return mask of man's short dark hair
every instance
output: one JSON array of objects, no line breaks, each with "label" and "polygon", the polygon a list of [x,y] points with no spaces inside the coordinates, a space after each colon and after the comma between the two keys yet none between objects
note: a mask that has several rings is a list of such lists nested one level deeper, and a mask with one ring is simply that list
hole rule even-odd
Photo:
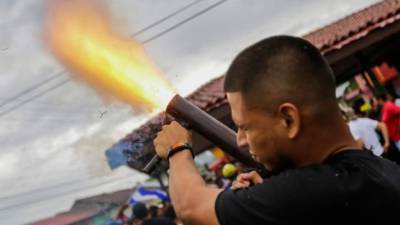
[{"label": "man's short dark hair", "polygon": [[335,92],[335,82],[333,72],[328,64],[317,48],[307,41],[298,37],[284,36],[275,36],[263,40],[249,47],[241,52],[235,59],[229,68],[225,77],[224,92],[240,92],[243,96],[246,104],[250,107],[260,107],[266,109],[273,109],[279,104],[285,101],[289,101],[295,103],[299,103],[303,106],[307,104],[312,105],[319,102],[330,101],[328,100],[336,101]]}]

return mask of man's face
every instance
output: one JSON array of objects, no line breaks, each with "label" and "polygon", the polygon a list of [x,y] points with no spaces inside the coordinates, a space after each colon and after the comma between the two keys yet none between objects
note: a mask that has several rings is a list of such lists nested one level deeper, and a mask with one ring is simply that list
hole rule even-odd
[{"label": "man's face", "polygon": [[281,167],[282,161],[279,151],[280,139],[279,135],[283,133],[279,128],[279,120],[272,115],[261,110],[252,109],[248,109],[245,104],[243,97],[239,92],[232,92],[226,94],[231,107],[232,118],[238,128],[237,139],[237,144],[241,147],[248,147],[253,158],[264,165],[268,170],[274,170]]}]

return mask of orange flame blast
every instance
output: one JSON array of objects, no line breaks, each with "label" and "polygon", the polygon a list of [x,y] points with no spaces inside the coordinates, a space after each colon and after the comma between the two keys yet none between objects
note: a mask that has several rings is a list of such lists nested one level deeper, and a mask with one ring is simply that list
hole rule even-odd
[{"label": "orange flame blast", "polygon": [[152,109],[156,108],[164,110],[169,102],[175,94],[174,90],[167,80],[162,77],[161,73],[146,55],[142,46],[138,43],[131,39],[125,38],[113,31],[111,21],[106,9],[99,1],[89,0],[53,0],[49,10],[46,27],[46,43],[59,60],[81,78],[95,88],[132,105],[136,105],[141,103]]}]

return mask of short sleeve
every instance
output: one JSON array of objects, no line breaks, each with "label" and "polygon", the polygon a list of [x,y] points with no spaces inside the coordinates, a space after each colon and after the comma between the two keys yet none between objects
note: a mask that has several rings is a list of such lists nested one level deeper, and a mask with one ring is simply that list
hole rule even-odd
[{"label": "short sleeve", "polygon": [[351,133],[354,139],[359,139],[360,137],[359,132],[358,134],[357,130],[354,125],[353,122],[350,122],[348,125]]},{"label": "short sleeve", "polygon": [[[338,185],[334,182],[337,178],[332,171],[324,174],[319,171],[311,170],[309,171],[292,171],[281,173],[280,175],[264,181],[263,183],[250,188],[237,190],[237,191],[228,190],[221,192],[217,198],[215,205],[216,214],[220,225],[243,225],[266,224],[270,225],[279,224],[311,224],[317,220],[321,219],[321,224],[323,224],[322,220],[327,216],[325,213],[330,212],[329,208],[342,198],[337,195]],[[317,212],[321,209],[321,213]]]},{"label": "short sleeve", "polygon": [[273,218],[269,218],[270,216],[263,212],[261,212],[257,206],[257,196],[253,193],[252,189],[243,189],[238,191],[227,190],[220,193],[216,201],[215,209],[218,220],[220,225],[247,225],[262,224],[266,224],[266,221],[273,221]]},{"label": "short sleeve", "polygon": [[378,123],[380,122],[377,121],[372,119],[366,118],[371,127],[375,129],[378,127]]}]

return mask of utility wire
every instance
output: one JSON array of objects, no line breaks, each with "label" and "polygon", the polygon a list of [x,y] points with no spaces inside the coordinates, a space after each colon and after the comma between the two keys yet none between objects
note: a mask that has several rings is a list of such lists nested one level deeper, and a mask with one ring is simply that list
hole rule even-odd
[{"label": "utility wire", "polygon": [[45,201],[69,194],[75,193],[82,190],[86,190],[92,188],[98,187],[101,185],[112,183],[123,179],[132,178],[136,177],[138,175],[129,175],[131,176],[127,176],[119,177],[105,181],[99,182],[95,182],[94,184],[90,184],[83,187],[72,188],[71,190],[67,190],[62,192],[63,193],[56,193],[44,199],[33,199],[29,201],[24,201],[20,203],[12,204],[6,206],[0,207],[0,212],[6,210],[12,209],[17,207],[24,206],[36,203]]},{"label": "utility wire", "polygon": [[50,77],[24,90],[13,96],[6,99],[1,103],[0,104],[0,108],[4,106],[13,101],[14,101],[22,96],[39,88],[45,84],[59,77],[66,72],[64,71],[59,71],[58,73],[54,74]]},{"label": "utility wire", "polygon": [[[201,15],[227,1],[228,0],[222,0],[198,12],[178,23],[159,33],[144,41],[143,40],[143,44],[146,44],[159,38]],[[45,84],[58,78],[65,74],[65,71],[60,71],[47,79],[32,86],[0,103],[0,108],[21,97],[39,88]],[[4,116],[13,111],[41,96],[58,88],[71,81],[71,78],[68,78],[37,94],[31,97],[4,111],[0,112],[0,117]],[[197,0],[177,10],[161,19],[138,31],[131,36],[136,36],[158,25],[172,17],[193,6],[199,3],[204,0]],[[3,210],[12,208],[33,203],[38,201],[32,201],[30,202],[25,202],[22,204],[16,204],[6,207],[0,208],[0,210]],[[123,178],[119,178],[109,181],[103,182],[99,184],[104,184],[113,182]],[[77,190],[73,190],[66,193],[71,193]],[[91,187],[100,185],[98,184],[89,186]],[[1,199],[7,199],[10,197],[3,197]],[[50,199],[49,197],[44,200]],[[76,183],[74,182],[68,182],[71,183]],[[81,190],[81,188],[78,189]]]},{"label": "utility wire", "polygon": [[134,37],[156,26],[162,23],[170,18],[191,7],[205,0],[197,0],[177,10],[153,23],[137,31],[130,36],[133,37]]},{"label": "utility wire", "polygon": [[[61,70],[60,72],[45,80],[21,92],[14,96],[9,98],[5,101],[0,104],[0,108],[4,106],[26,94],[33,91],[38,88],[60,76],[66,72]],[[144,41],[143,44],[144,44],[156,39],[189,21],[222,3],[227,0],[223,0],[218,2],[210,7],[208,7],[204,10],[200,11],[201,12],[195,14],[195,16],[192,16],[160,33]],[[136,32],[132,36],[137,35],[161,23],[174,16],[200,2],[204,0],[198,0],[186,5],[170,14],[148,26]],[[34,95],[37,97],[30,98],[29,97],[30,101],[24,101],[14,106],[7,110],[0,112],[0,117],[1,117],[13,111],[43,95],[57,88],[63,86],[56,84],[51,88],[47,89],[39,95]]]},{"label": "utility wire", "polygon": [[[218,6],[227,1],[228,0],[221,0],[214,4],[185,19],[177,24],[171,27],[148,39],[143,42],[145,44],[157,39],[158,38],[186,23],[201,15],[210,10]],[[47,93],[52,91],[62,86],[72,80],[70,79],[72,78],[67,78],[58,83],[51,87],[35,95],[4,111],[0,112],[0,117],[4,116],[11,112],[32,101],[46,94]],[[38,87],[42,86],[45,82],[43,82],[43,84],[37,84],[13,97],[18,98],[23,95],[30,90],[34,90],[36,86],[37,87]],[[53,76],[48,79],[49,81],[55,79],[56,76],[61,76],[64,72],[65,71],[61,71],[61,72]],[[187,7],[189,6],[184,6]]]},{"label": "utility wire", "polygon": [[23,101],[4,111],[0,112],[0,117],[4,116],[15,110],[24,105],[32,101],[37,98],[42,96],[49,92],[50,92],[62,86],[72,80],[70,79],[72,78],[67,78],[60,82],[59,82],[53,86],[50,87],[27,99]]},{"label": "utility wire", "polygon": [[42,187],[27,191],[14,194],[10,195],[2,196],[0,197],[0,201],[4,201],[10,199],[27,195],[31,195],[33,193],[37,193],[50,190],[59,187],[64,187],[67,185],[80,183],[86,181],[98,179],[98,177],[90,178],[91,177],[87,178],[77,179],[75,180],[58,183],[54,185]]},{"label": "utility wire", "polygon": [[[148,43],[162,36],[192,20],[197,17],[218,6],[227,1],[228,0],[222,0],[208,7],[189,17],[165,30],[146,40],[142,42],[144,44]],[[49,92],[54,90],[60,87],[65,84],[72,79],[68,78],[45,90],[35,95],[30,98],[23,101],[11,108],[5,111],[0,112],[0,117],[1,117],[13,111],[35,99],[44,95]],[[60,72],[45,80],[21,92],[14,96],[9,98],[0,105],[0,107],[4,106],[10,102],[15,100],[29,92],[34,90],[51,81],[65,73],[65,71],[60,71]],[[152,24],[134,33],[133,35],[137,35],[159,24],[177,14],[181,12],[185,9],[187,9],[203,0],[199,0],[189,4],[159,20]],[[4,208],[0,209],[3,210]]]},{"label": "utility wire", "polygon": [[203,14],[212,9],[222,4],[228,0],[221,0],[216,3],[196,13],[180,22],[163,31],[144,41],[141,43],[145,44],[157,39],[162,36],[166,34],[184,24]]}]

